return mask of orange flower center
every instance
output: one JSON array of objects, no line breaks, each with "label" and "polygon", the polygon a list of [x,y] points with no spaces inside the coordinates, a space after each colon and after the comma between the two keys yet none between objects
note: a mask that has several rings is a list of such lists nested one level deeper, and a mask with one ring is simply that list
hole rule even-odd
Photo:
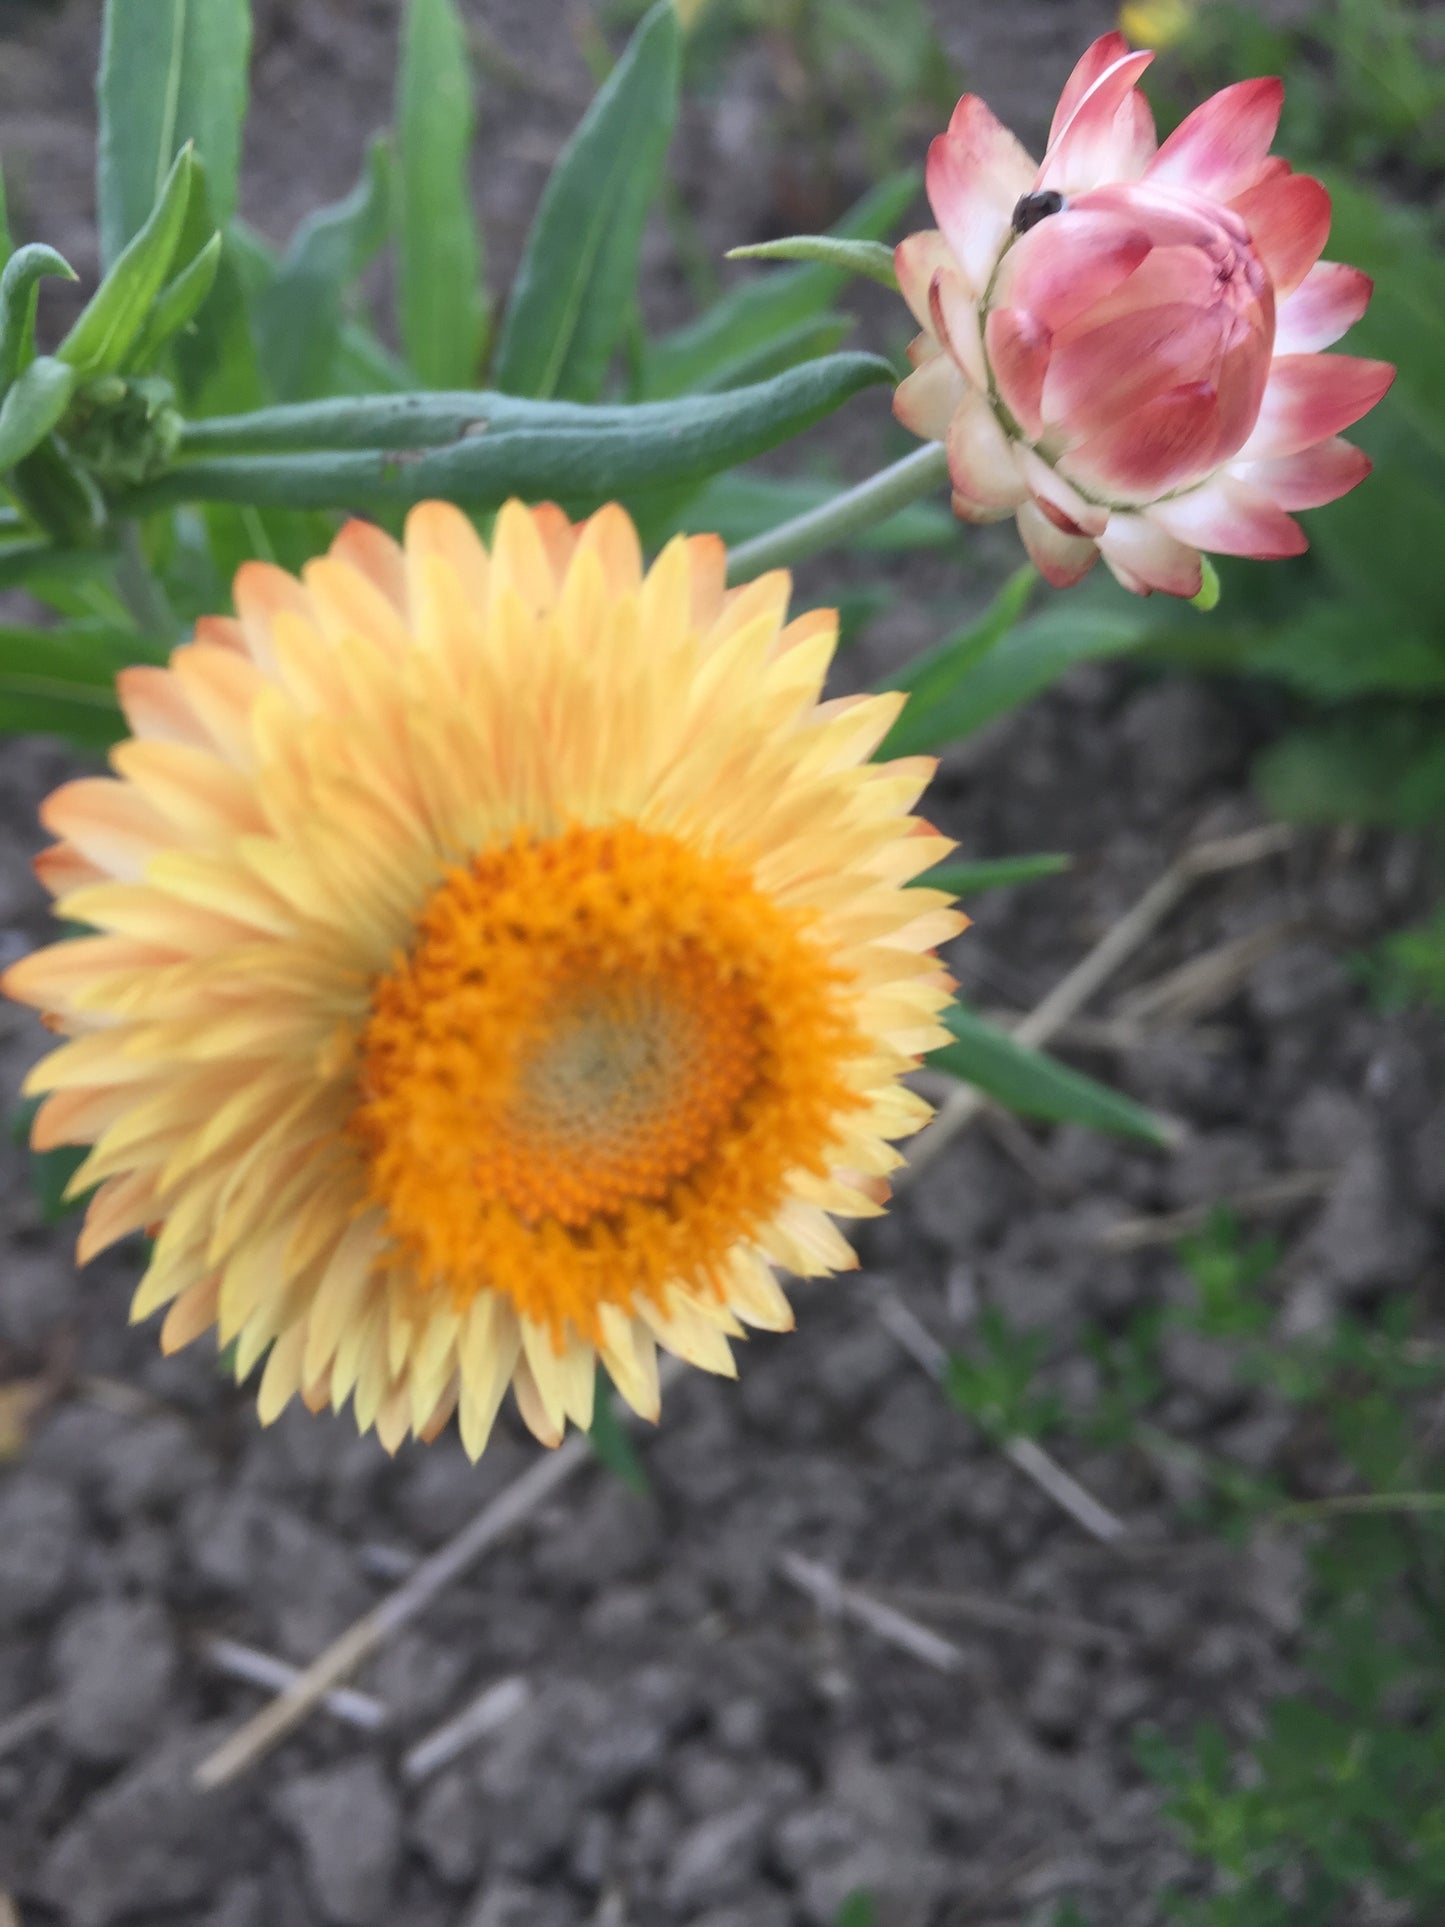
[{"label": "orange flower center", "polygon": [[791,1173],[825,1171],[847,1113],[862,1104],[847,1074],[865,1044],[846,1008],[846,982],[799,917],[760,893],[741,864],[627,823],[512,841],[451,872],[423,909],[412,950],[376,984],[362,1042],[358,1098],[349,1128],[366,1159],[371,1198],[385,1209],[391,1237],[421,1290],[445,1289],[459,1308],[483,1289],[499,1289],[562,1344],[568,1325],[595,1342],[602,1305],[629,1312],[640,1296],[662,1305],[669,1284],[719,1293],[729,1250],[757,1235],[785,1201]]}]

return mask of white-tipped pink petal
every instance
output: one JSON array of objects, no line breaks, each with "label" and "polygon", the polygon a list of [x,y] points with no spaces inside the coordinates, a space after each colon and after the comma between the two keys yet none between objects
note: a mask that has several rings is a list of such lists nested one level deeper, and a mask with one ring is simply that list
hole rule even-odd
[{"label": "white-tipped pink petal", "polygon": [[1285,510],[1259,489],[1228,474],[1219,474],[1201,486],[1172,499],[1154,504],[1148,511],[1149,518],[1180,541],[1210,552],[1265,560],[1281,559],[1301,553],[1309,546],[1303,531]]},{"label": "white-tipped pink petal", "polygon": [[1232,205],[1247,225],[1256,254],[1270,277],[1277,300],[1283,300],[1301,284],[1319,258],[1328,237],[1331,215],[1330,197],[1323,185],[1312,177],[1288,172],[1263,180],[1234,198]]},{"label": "white-tipped pink petal", "polygon": [[1317,352],[1330,346],[1364,315],[1373,291],[1373,281],[1366,273],[1347,264],[1319,261],[1277,309],[1275,343],[1276,355]]},{"label": "white-tipped pink petal", "polygon": [[974,502],[954,489],[951,498],[952,511],[957,519],[971,525],[988,525],[1006,520],[1015,511],[1008,507],[996,507]]},{"label": "white-tipped pink petal", "polygon": [[1067,588],[1080,580],[1097,563],[1099,550],[1091,538],[1064,533],[1031,499],[1019,505],[1016,518],[1019,534],[1032,561],[1047,581],[1056,588]]},{"label": "white-tipped pink petal", "polygon": [[1053,145],[1069,122],[1084,96],[1109,68],[1128,58],[1133,50],[1122,33],[1115,31],[1100,36],[1089,46],[1074,67],[1060,94],[1049,132],[1049,146]]},{"label": "white-tipped pink petal", "polygon": [[1317,507],[1336,500],[1362,482],[1370,474],[1373,464],[1363,450],[1340,438],[1331,438],[1291,455],[1276,459],[1233,463],[1230,471],[1246,484],[1263,492],[1284,510],[1297,511]]},{"label": "white-tipped pink petal", "polygon": [[1037,503],[1055,524],[1067,533],[1080,533],[1093,537],[1101,534],[1108,520],[1109,511],[1106,507],[1089,501],[1049,464],[1031,449],[1024,449],[1020,457],[1023,475]]},{"label": "white-tipped pink petal", "polygon": [[893,404],[895,417],[909,431],[927,441],[945,440],[952,416],[967,392],[964,379],[952,360],[945,353],[939,352],[919,366],[896,387]]},{"label": "white-tipped pink petal", "polygon": [[1394,379],[1395,369],[1390,363],[1335,354],[1294,354],[1275,358],[1255,427],[1239,452],[1245,460],[1261,460],[1291,455],[1329,437],[1356,422],[1380,400]]},{"label": "white-tipped pink petal", "polygon": [[1108,565],[1125,587],[1136,593],[1158,590],[1178,597],[1193,597],[1202,586],[1202,564],[1198,552],[1142,514],[1114,512],[1098,544]]},{"label": "white-tipped pink petal", "polygon": [[1032,188],[1036,168],[1026,151],[977,96],[967,95],[958,102],[946,133],[937,137],[930,146],[926,170],[927,194],[936,218],[974,294],[981,293],[994,266],[1019,198]]},{"label": "white-tipped pink petal", "polygon": [[1145,178],[1221,201],[1229,201],[1253,183],[1265,164],[1277,128],[1284,95],[1283,84],[1278,78],[1259,78],[1229,85],[1196,108],[1161,145]]},{"label": "white-tipped pink petal", "polygon": [[984,396],[971,390],[952,416],[946,440],[949,469],[953,486],[969,503],[986,508],[1012,509],[1028,495],[1013,448]]},{"label": "white-tipped pink petal", "polygon": [[929,290],[929,309],[931,326],[972,384],[980,388],[988,387],[988,370],[984,355],[978,307],[958,272],[951,266],[938,270]]},{"label": "white-tipped pink petal", "polygon": [[994,299],[996,308],[1025,309],[1047,330],[1058,333],[1121,286],[1151,251],[1150,237],[1143,227],[1123,213],[1066,210],[1033,226],[1009,251],[1000,270]]},{"label": "white-tipped pink petal", "polygon": [[1051,189],[1067,194],[1087,190],[1107,180],[1127,179],[1136,160],[1141,122],[1137,110],[1127,104],[1138,80],[1154,57],[1150,50],[1138,50],[1113,61],[1086,90],[1046,154],[1035,185],[1037,190]]},{"label": "white-tipped pink petal", "polygon": [[894,267],[900,291],[921,328],[932,330],[929,291],[934,275],[941,269],[953,267],[953,257],[948,242],[938,229],[927,229],[908,235],[894,249]]}]

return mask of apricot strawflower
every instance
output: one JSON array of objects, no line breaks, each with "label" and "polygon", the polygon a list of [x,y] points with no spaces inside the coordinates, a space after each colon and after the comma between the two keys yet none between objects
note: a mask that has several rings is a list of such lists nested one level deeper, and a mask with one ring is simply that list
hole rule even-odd
[{"label": "apricot strawflower", "polygon": [[347,1401],[389,1449],[458,1415],[465,1449],[480,1454],[509,1384],[528,1427],[547,1444],[591,1420],[598,1361],[639,1414],[657,1416],[659,1345],[710,1371],[732,1373],[731,1338],[793,1323],[774,1270],[822,1274],[855,1262],[833,1219],[879,1212],[898,1150],[929,1110],[900,1080],[936,1042],[950,986],[932,951],[964,925],[942,892],[907,886],[950,847],[911,811],[932,769],[925,759],[870,763],[903,699],[818,700],[837,636],[831,612],[788,618],[786,574],[727,593],[717,538],[677,538],[645,573],[633,524],[614,506],[577,528],[552,507],[503,509],[489,551],[458,510],[430,502],[410,514],[404,545],[356,522],[299,579],[253,562],[235,580],[236,619],[205,619],[165,667],[125,671],[118,692],[133,735],[113,751],[114,776],[69,782],[41,810],[58,841],[38,862],[60,916],[91,932],[23,959],[3,983],[69,1039],[34,1069],[36,1146],[91,1145],[74,1190],[95,1189],[79,1241],[82,1260],[143,1227],[156,1239],[132,1316],[166,1311],[160,1342],[170,1351],[215,1328],[242,1380],[264,1359],[259,1411],[269,1421],[298,1393],[314,1409]]}]

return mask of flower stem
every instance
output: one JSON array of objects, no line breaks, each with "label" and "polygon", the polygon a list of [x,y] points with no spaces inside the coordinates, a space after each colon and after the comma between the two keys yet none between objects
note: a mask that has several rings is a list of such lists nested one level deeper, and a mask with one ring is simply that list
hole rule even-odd
[{"label": "flower stem", "polygon": [[931,494],[948,483],[946,448],[940,443],[930,443],[827,502],[732,550],[729,560],[729,583],[736,585],[774,568],[790,565],[828,548],[836,547],[886,519],[914,501]]}]

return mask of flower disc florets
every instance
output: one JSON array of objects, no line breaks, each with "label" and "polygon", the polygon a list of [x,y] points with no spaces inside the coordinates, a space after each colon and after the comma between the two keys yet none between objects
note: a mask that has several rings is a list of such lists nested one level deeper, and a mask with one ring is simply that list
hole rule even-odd
[{"label": "flower disc florets", "polygon": [[895,254],[899,283],[923,329],[910,352],[916,370],[896,391],[895,412],[917,434],[946,442],[957,514],[979,522],[1016,514],[1020,534],[1042,573],[1059,587],[1080,579],[1100,554],[1128,589],[1194,595],[1201,585],[1200,549],[1267,559],[1301,552],[1306,538],[1288,511],[1329,502],[1365,477],[1369,459],[1336,435],[1376,403],[1394,374],[1387,364],[1319,353],[1364,313],[1372,283],[1354,268],[1319,261],[1331,218],[1326,189],[1269,154],[1284,92],[1277,80],[1244,81],[1206,101],[1157,150],[1151,112],[1136,83],[1150,59],[1114,33],[1091,46],[1063,90],[1041,167],[974,95],[965,97],[929,151],[928,190],[939,228],[907,237]]},{"label": "flower disc florets", "polygon": [[91,1145],[74,1187],[95,1190],[79,1245],[82,1258],[145,1226],[156,1238],[132,1315],[166,1309],[161,1344],[172,1350],[214,1327],[243,1378],[264,1358],[260,1412],[345,1402],[393,1448],[409,1430],[429,1437],[457,1409],[467,1450],[480,1453],[509,1384],[527,1424],[547,1443],[589,1420],[599,1361],[638,1412],[657,1415],[657,1347],[722,1373],[745,1326],[786,1329],[792,1314],[773,1272],[824,1273],[854,1262],[832,1218],[878,1212],[903,1138],[929,1111],[899,1080],[937,1042],[949,985],[932,951],[964,924],[941,892],[907,886],[950,847],[910,813],[932,764],[869,761],[902,706],[898,697],[818,701],[837,635],[827,611],[787,621],[785,575],[727,592],[716,538],[677,539],[645,573],[632,523],[614,507],[576,529],[555,509],[504,508],[489,552],[458,510],[427,503],[409,517],[404,547],[357,523],[297,579],[253,563],[236,578],[237,620],[207,619],[166,668],[127,671],[118,690],[134,736],[112,753],[117,777],[66,784],[41,812],[60,841],[38,861],[60,915],[93,933],[34,954],[4,984],[70,1038],[33,1072],[36,1146]]}]

